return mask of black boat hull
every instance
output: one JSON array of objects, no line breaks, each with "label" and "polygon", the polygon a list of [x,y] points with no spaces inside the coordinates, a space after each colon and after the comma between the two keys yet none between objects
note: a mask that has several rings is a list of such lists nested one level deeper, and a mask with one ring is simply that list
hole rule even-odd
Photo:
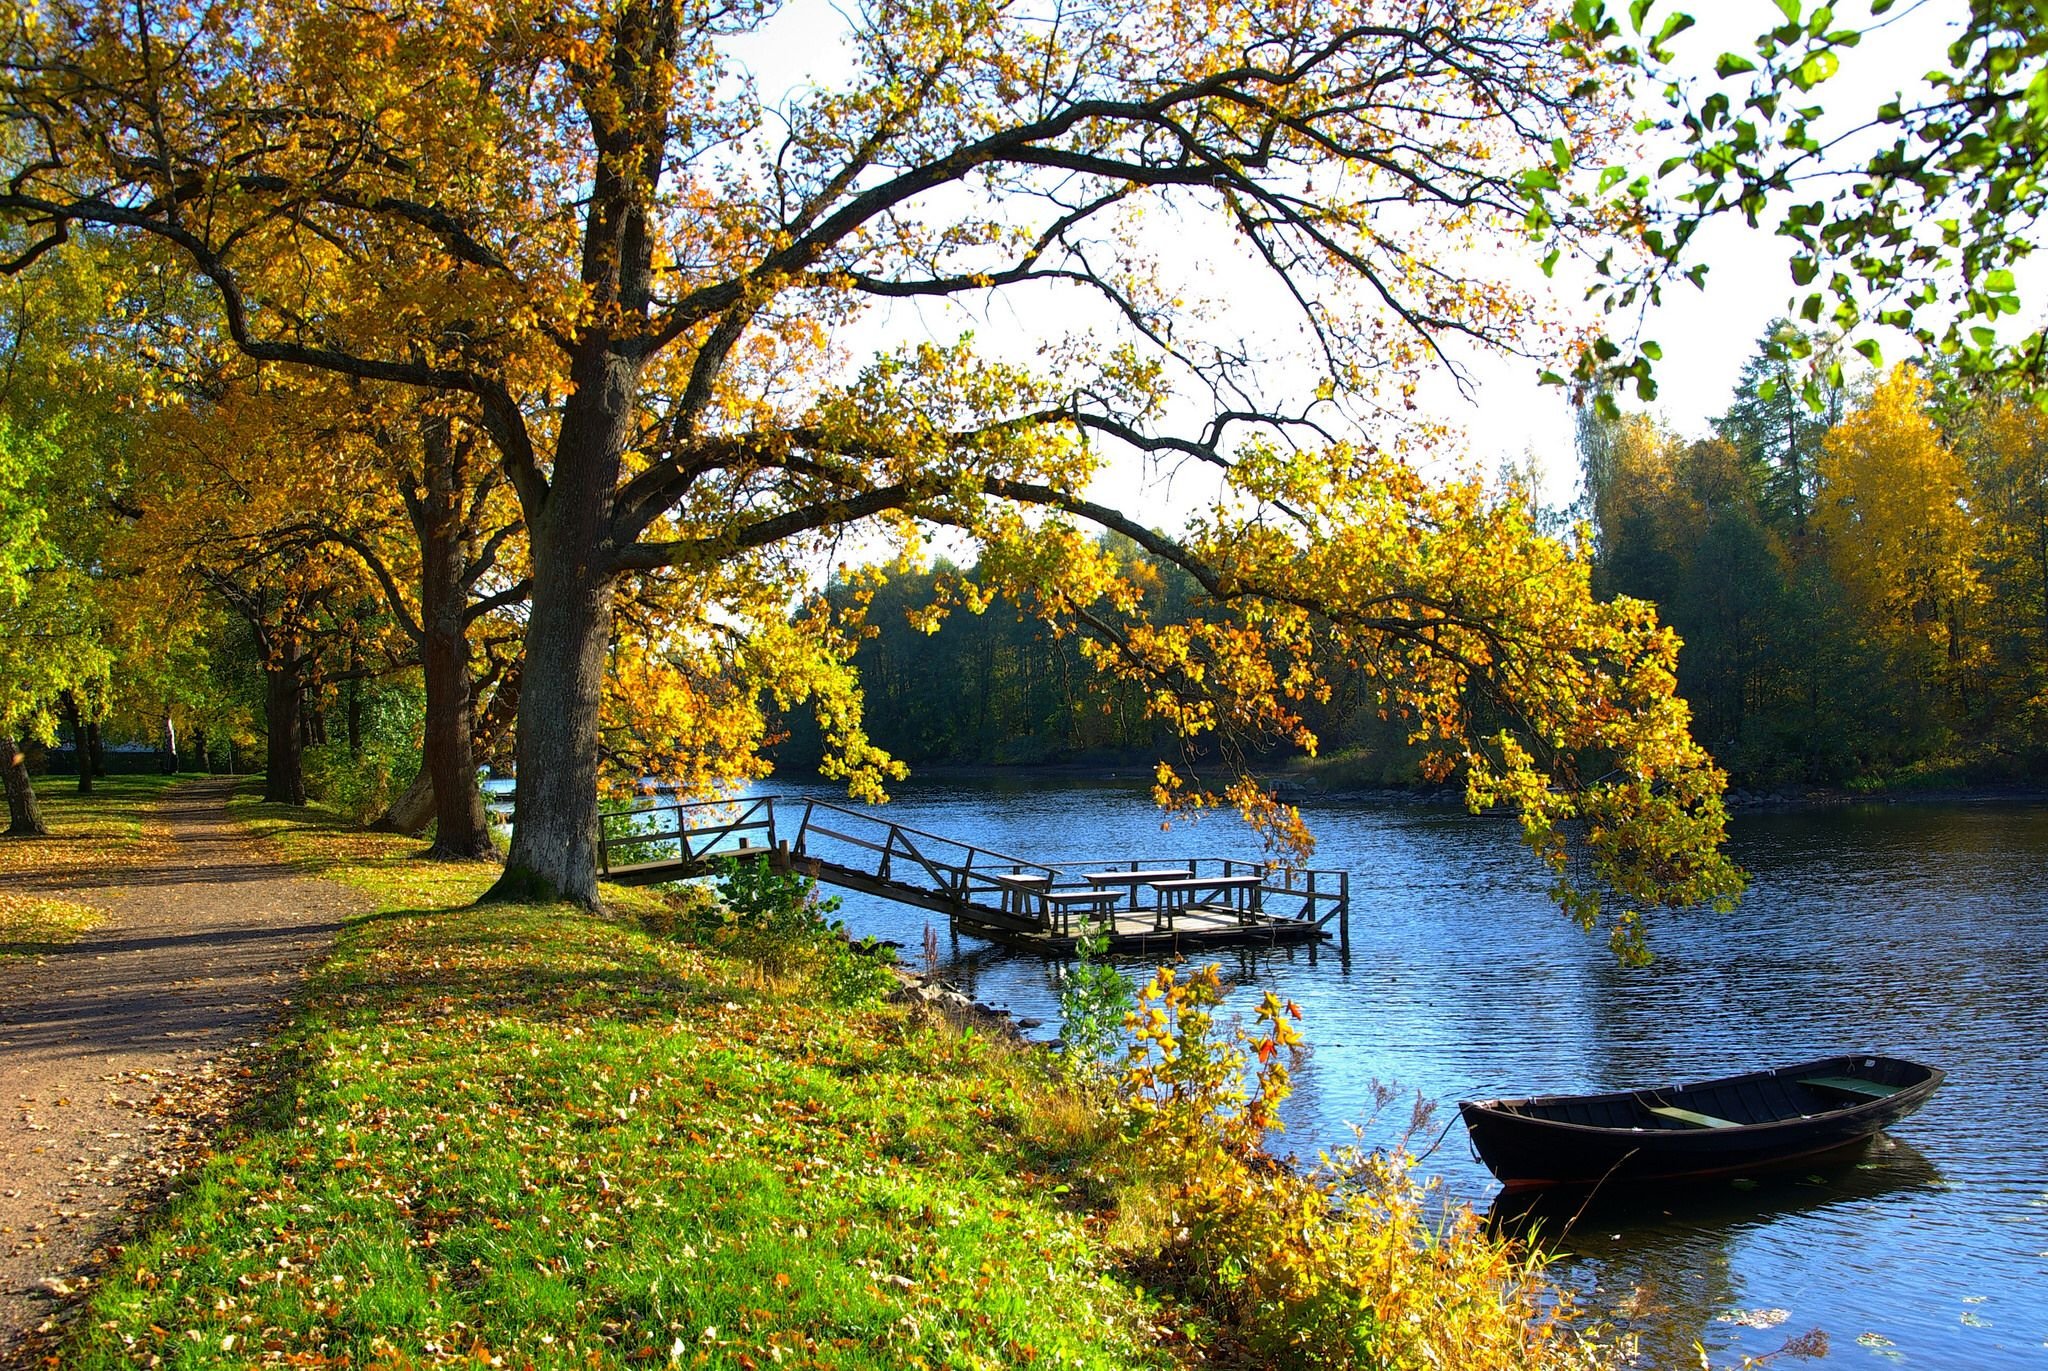
[{"label": "black boat hull", "polygon": [[[1921,1107],[1943,1079],[1942,1071],[1897,1059],[1858,1056],[1833,1058],[1690,1085],[1588,1096],[1462,1102],[1460,1109],[1480,1158],[1508,1190],[1713,1178],[1807,1163],[1856,1147]],[[1881,1098],[1841,1102],[1840,1093],[1807,1085],[1812,1079],[1846,1079],[1851,1072],[1884,1080],[1876,1084],[1893,1092]],[[1690,1124],[1663,1116],[1674,1112],[1712,1119],[1712,1126]]]}]

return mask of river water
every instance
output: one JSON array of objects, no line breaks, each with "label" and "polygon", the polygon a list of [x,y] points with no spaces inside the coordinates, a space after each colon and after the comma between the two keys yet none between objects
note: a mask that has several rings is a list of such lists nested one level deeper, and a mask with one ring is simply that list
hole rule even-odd
[{"label": "river water", "polygon": [[[1641,1339],[1649,1367],[1699,1366],[1696,1342],[1726,1367],[1820,1329],[1834,1364],[1939,1367],[2048,1366],[2048,1134],[2042,1062],[2048,1041],[2048,805],[1910,804],[1740,816],[1732,850],[1754,882],[1736,911],[1662,913],[1651,930],[1656,963],[1626,970],[1545,902],[1544,881],[1509,822],[1446,808],[1323,800],[1302,807],[1320,842],[1314,865],[1351,871],[1353,946],[1221,954],[1247,1015],[1257,986],[1299,1002],[1310,1047],[1274,1149],[1307,1158],[1355,1137],[1384,1143],[1408,1120],[1405,1105],[1373,1118],[1376,1081],[1440,1103],[1427,1163],[1451,1196],[1486,1208],[1497,1188],[1469,1151],[1454,1101],[1473,1096],[1586,1091],[1692,1080],[1847,1051],[1878,1051],[1935,1063],[1950,1074],[1932,1102],[1856,1163],[1827,1172],[1659,1194],[1626,1210],[1585,1214],[1563,1241],[1556,1275]],[[1259,854],[1235,820],[1213,817],[1164,832],[1142,784],[1032,781],[904,784],[881,816],[1012,856],[1051,861]],[[978,998],[1057,1026],[1053,965],[945,932],[943,919],[843,891],[842,917],[857,931],[896,940],[916,962],[927,923],[937,924],[944,975]],[[758,792],[837,799],[829,789],[774,782]]]}]

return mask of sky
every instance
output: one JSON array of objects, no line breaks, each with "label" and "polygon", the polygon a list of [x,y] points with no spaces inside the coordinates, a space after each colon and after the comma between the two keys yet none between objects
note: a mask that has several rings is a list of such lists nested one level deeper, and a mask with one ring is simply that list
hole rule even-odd
[{"label": "sky", "polygon": [[[1694,241],[1698,259],[1710,267],[1703,291],[1681,282],[1646,319],[1641,334],[1663,347],[1654,412],[1681,435],[1703,436],[1728,405],[1737,375],[1771,320],[1790,311],[1795,290],[1788,271],[1789,244],[1765,227],[1753,230],[1732,217],[1711,225]],[[1458,465],[1485,474],[1534,458],[1545,503],[1566,506],[1578,493],[1572,410],[1560,389],[1541,385],[1533,362],[1467,353],[1462,358],[1472,383],[1462,390],[1441,378],[1425,387],[1422,401],[1431,414],[1466,434]],[[1821,88],[1818,101],[1832,112],[1820,129],[1823,138],[1869,115],[1884,99],[1914,86],[1968,8],[1964,0],[1909,0],[1845,57],[1840,72]],[[835,84],[849,69],[842,38],[847,26],[831,0],[790,0],[773,20],[732,48],[772,106],[781,92]],[[1754,51],[1754,37],[1784,18],[1774,0],[1696,0],[1686,7],[1700,22],[1675,42],[1707,80],[1714,56],[1725,50]],[[1095,495],[1152,516],[1200,498],[1200,483],[1182,477],[1171,487],[1149,486],[1129,466],[1099,480]],[[1005,303],[969,321],[985,350],[1028,352],[1045,328],[1032,303]],[[963,325],[960,317],[913,306],[887,310],[870,325],[872,340],[949,338]],[[1199,281],[1207,265],[1193,246],[1200,238],[1166,239],[1160,249],[1170,265]],[[1556,292],[1559,303],[1582,311],[1583,284],[1545,283],[1525,260],[1507,264],[1517,277]],[[1290,311],[1274,282],[1241,287],[1268,295],[1243,302],[1248,314]],[[1879,335],[1890,354],[1902,351],[1903,338]],[[1845,5],[1843,22],[1857,22]],[[1518,243],[1504,251],[1527,254]],[[1661,100],[1645,111],[1662,113]]]}]

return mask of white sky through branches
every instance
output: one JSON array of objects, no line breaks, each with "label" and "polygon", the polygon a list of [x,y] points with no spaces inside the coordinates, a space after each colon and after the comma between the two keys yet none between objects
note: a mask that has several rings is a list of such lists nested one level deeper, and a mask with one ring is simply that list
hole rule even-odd
[{"label": "white sky through branches", "polygon": [[[1769,321],[1791,309],[1790,242],[1774,234],[1775,218],[1755,230],[1732,218],[1708,226],[1696,241],[1697,257],[1711,267],[1704,291],[1681,282],[1642,321],[1642,334],[1663,347],[1655,409],[1682,435],[1701,436],[1727,407],[1737,375]],[[1570,406],[1560,390],[1538,384],[1536,363],[1466,351],[1456,354],[1473,383],[1465,395],[1444,376],[1425,386],[1426,411],[1466,432],[1465,457],[1455,465],[1490,476],[1508,462],[1520,466],[1533,453],[1547,503],[1566,505],[1576,494],[1578,474]],[[1817,129],[1824,141],[1864,122],[1886,98],[1919,87],[1921,73],[1937,64],[1966,7],[1964,0],[1905,2],[1843,60],[1841,71],[1815,93],[1830,113]],[[730,52],[771,110],[809,86],[833,87],[851,77],[846,18],[829,0],[791,0],[759,30],[731,43]],[[1022,358],[1058,328],[1057,304],[1006,292],[980,306],[909,304],[882,309],[848,346],[870,350],[930,339],[949,341],[968,328],[987,352]],[[1159,257],[1168,274],[1224,293],[1231,325],[1246,320],[1248,332],[1283,333],[1292,327],[1293,307],[1275,282],[1224,270],[1202,251],[1203,234],[1168,224],[1158,236]],[[1772,0],[1696,0],[1685,7],[1700,23],[1674,41],[1682,60],[1709,81],[1712,62],[1721,51],[1754,51],[1755,35],[1784,20]],[[1202,499],[1208,483],[1189,476],[1149,488],[1127,467],[1099,482],[1096,494],[1156,523]],[[1596,313],[1580,301],[1585,279],[1544,282],[1529,251],[1517,244],[1503,248],[1512,280],[1534,283],[1590,321]],[[1889,358],[1904,355],[1903,335],[1878,333]],[[1845,163],[1874,144],[1866,138],[1844,144]],[[1839,23],[1869,24],[1869,17],[1845,6]],[[1662,114],[1662,101],[1649,92],[1644,112]],[[1668,154],[1652,137],[1651,162]],[[1660,3],[1653,17],[1675,7]]]}]

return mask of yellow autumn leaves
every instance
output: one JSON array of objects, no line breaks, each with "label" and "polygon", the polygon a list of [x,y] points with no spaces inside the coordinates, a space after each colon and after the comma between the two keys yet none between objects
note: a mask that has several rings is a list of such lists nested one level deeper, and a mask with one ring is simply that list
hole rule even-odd
[{"label": "yellow autumn leaves", "polygon": [[[1978,532],[1968,507],[1969,480],[1961,455],[1944,439],[1927,411],[1931,387],[1917,372],[1901,366],[1881,382],[1868,401],[1827,433],[1817,473],[1822,493],[1814,518],[1834,574],[1865,610],[1894,631],[1945,640],[1956,628],[1955,619],[1983,596],[1974,564]],[[2010,405],[1993,414],[1994,438],[2014,445],[2027,421]]]}]

